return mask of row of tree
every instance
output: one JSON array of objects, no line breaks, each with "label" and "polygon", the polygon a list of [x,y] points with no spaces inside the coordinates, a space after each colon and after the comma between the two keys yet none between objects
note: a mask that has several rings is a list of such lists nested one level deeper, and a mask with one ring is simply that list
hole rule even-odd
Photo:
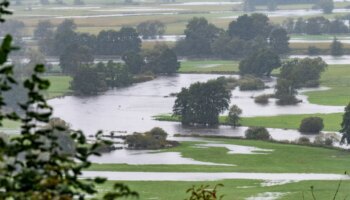
[{"label": "row of tree", "polygon": [[256,6],[266,6],[268,10],[272,11],[276,10],[278,5],[291,4],[314,4],[313,9],[321,9],[326,14],[332,13],[332,12],[334,8],[334,4],[333,0],[244,0],[243,5],[243,11],[248,12],[252,12],[256,10]]},{"label": "row of tree", "polygon": [[175,48],[178,55],[200,57],[216,56],[223,58],[241,58],[257,49],[268,48],[278,54],[286,54],[289,50],[289,38],[285,29],[278,27],[272,25],[266,15],[255,13],[251,15],[241,15],[238,19],[231,22],[227,30],[223,30],[210,23],[204,18],[194,18],[190,20],[185,29],[185,39],[178,41]]},{"label": "row of tree", "polygon": [[34,37],[39,40],[39,47],[42,52],[47,55],[57,56],[62,55],[65,51],[69,51],[72,47],[74,45],[84,46],[89,49],[95,55],[110,55],[114,56],[121,55],[129,51],[139,52],[141,47],[141,40],[137,32],[134,28],[128,27],[122,27],[119,31],[111,30],[104,30],[100,32],[97,36],[91,34],[85,33],[78,33],[75,31],[77,27],[73,20],[65,20],[54,29],[54,26],[48,21],[40,21],[34,33]]},{"label": "row of tree", "polygon": [[115,63],[111,61],[105,64],[101,62],[95,65],[93,62],[87,62],[83,61],[87,55],[85,51],[75,51],[72,53],[65,53],[60,58],[60,64],[64,72],[73,76],[73,80],[71,83],[71,87],[76,93],[86,95],[94,95],[107,90],[109,88],[120,87],[127,86],[135,82],[134,76],[142,74],[171,74],[176,72],[180,66],[176,54],[166,46],[160,45],[143,54],[133,52],[129,52],[123,55],[122,60],[123,58],[124,63]]},{"label": "row of tree", "polygon": [[345,21],[340,19],[330,20],[322,16],[318,17],[313,17],[305,19],[299,17],[296,21],[294,18],[289,18],[285,20],[282,24],[282,26],[286,29],[288,33],[303,34],[315,35],[326,34],[340,34],[349,33],[349,27],[345,22]]}]

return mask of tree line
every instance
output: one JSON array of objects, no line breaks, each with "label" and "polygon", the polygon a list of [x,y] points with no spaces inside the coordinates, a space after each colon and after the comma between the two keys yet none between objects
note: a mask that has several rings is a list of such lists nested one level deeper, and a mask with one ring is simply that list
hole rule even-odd
[{"label": "tree line", "polygon": [[283,28],[271,24],[269,18],[263,14],[256,13],[249,15],[246,14],[239,17],[235,20],[231,22],[226,30],[221,29],[210,23],[204,18],[194,18],[189,21],[184,32],[186,37],[176,43],[175,50],[178,55],[194,57],[208,57],[212,56],[228,59],[237,58],[241,58],[252,53],[255,49],[269,49],[278,54],[284,54],[289,52],[289,37],[287,31]]},{"label": "tree line", "polygon": [[349,27],[343,19],[337,18],[333,20],[330,20],[322,16],[318,17],[313,17],[305,19],[303,18],[293,19],[295,18],[289,18],[285,20],[282,24],[282,26],[286,29],[288,33],[301,34],[315,35],[328,34],[342,34],[349,33]]}]

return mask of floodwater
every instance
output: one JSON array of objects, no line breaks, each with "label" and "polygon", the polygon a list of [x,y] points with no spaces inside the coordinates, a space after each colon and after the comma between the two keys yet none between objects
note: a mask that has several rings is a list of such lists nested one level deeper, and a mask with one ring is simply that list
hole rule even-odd
[{"label": "floodwater", "polygon": [[[222,126],[209,128],[205,127],[187,127],[175,122],[162,122],[152,119],[156,115],[170,113],[176,97],[170,97],[170,94],[180,92],[182,87],[187,87],[191,84],[199,81],[202,82],[222,76],[223,75],[193,74],[180,74],[168,77],[160,77],[151,81],[137,84],[124,88],[110,90],[101,95],[89,97],[69,96],[53,99],[48,102],[54,107],[54,116],[59,117],[70,122],[73,129],[81,129],[88,135],[93,134],[100,130],[107,132],[116,131],[125,132],[129,134],[135,132],[143,132],[151,129],[154,127],[161,127],[171,135],[179,133],[184,134],[219,135],[238,137],[244,136],[244,131],[248,128],[244,127],[233,128],[229,126]],[[232,97],[231,104],[237,104],[243,111],[243,116],[270,116],[286,114],[338,113],[336,112],[343,112],[343,107],[337,106],[325,106],[310,104],[307,100],[306,96],[298,95],[298,98],[304,101],[298,105],[292,106],[277,106],[272,99],[268,105],[262,105],[254,103],[253,97],[262,94],[268,94],[273,93],[273,87],[276,79],[272,79],[266,84],[272,88],[260,91],[249,91],[243,92],[236,89],[232,92]],[[298,132],[293,130],[269,129],[271,136],[277,140],[296,140],[302,135]]]},{"label": "floodwater", "polygon": [[[323,14],[322,10],[303,9],[298,9],[294,10],[285,10],[267,11],[260,11],[257,13],[262,13],[267,15],[269,17],[303,17],[308,16],[321,15]],[[334,8],[333,13],[349,13],[350,11],[350,9],[335,9]],[[235,16],[221,17],[219,18],[228,19],[235,19],[239,16],[237,15],[233,15]]]},{"label": "floodwater", "polygon": [[243,3],[240,1],[233,2],[223,1],[217,1],[215,2],[187,2],[175,4],[164,4],[167,5],[184,6],[197,6],[214,5],[238,5]]},{"label": "floodwater", "polygon": [[148,150],[129,150],[124,149],[118,150],[108,153],[104,153],[99,157],[92,157],[90,158],[93,163],[114,164],[142,165],[205,165],[226,166],[234,166],[234,165],[205,162],[197,161],[191,158],[186,158],[182,157],[181,153],[177,152],[164,152]]},{"label": "floodwater", "polygon": [[320,57],[328,64],[336,65],[345,64],[350,64],[350,56],[348,55],[339,56],[323,55],[316,56],[300,55],[291,55],[290,58],[307,58],[313,58]]},{"label": "floodwater", "polygon": [[286,181],[286,180],[294,182],[303,181],[308,181],[315,180],[313,181],[332,180],[350,180],[350,176],[346,175],[332,174],[326,174],[304,173],[211,173],[207,172],[205,173],[183,172],[179,173],[171,172],[120,172],[98,171],[85,171],[82,176],[83,178],[100,177],[108,177],[108,180],[123,181],[207,181],[228,180],[232,179],[247,180],[256,180],[279,181]]},{"label": "floodwater", "polygon": [[[236,165],[221,163],[216,163],[197,161],[191,158],[186,158],[182,156],[180,152],[164,152],[157,150],[133,150],[124,149],[120,150],[117,150],[109,153],[105,153],[98,157],[95,156],[91,158],[92,163],[115,164],[144,165],[196,165],[205,165],[228,166],[234,166]],[[200,148],[207,149],[205,148],[219,147],[228,149],[228,154],[267,154],[272,152],[272,149],[265,149],[249,146],[225,144],[218,143],[214,141],[208,140],[204,140],[200,138],[176,138],[182,141],[198,141],[202,143],[195,145],[190,148]]]}]

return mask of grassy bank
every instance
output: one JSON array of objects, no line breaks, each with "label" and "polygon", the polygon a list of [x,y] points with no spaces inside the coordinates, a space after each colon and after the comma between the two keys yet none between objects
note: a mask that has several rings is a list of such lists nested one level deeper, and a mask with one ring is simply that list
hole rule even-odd
[{"label": "grassy bank", "polygon": [[[290,200],[300,200],[304,199],[308,200],[313,199],[310,189],[310,186],[314,186],[317,200],[326,200],[333,199],[338,183],[338,181],[306,181],[281,185],[265,187],[261,186],[262,181],[256,180],[224,180],[220,181],[190,182],[168,181],[133,181],[123,182],[126,184],[133,190],[137,191],[140,195],[140,200],[147,199],[178,200],[188,198],[189,196],[186,192],[186,190],[194,185],[200,186],[201,185],[209,185],[213,186],[220,183],[224,184],[224,187],[220,187],[218,190],[220,195],[224,194],[225,195],[224,199],[230,199],[241,200],[256,196],[259,194],[267,192],[272,192],[285,193],[282,197],[277,199]],[[338,199],[345,199],[349,194],[350,181],[344,181],[342,184],[338,194]],[[98,190],[102,193],[112,188],[115,182],[110,181],[105,184],[98,187]]]},{"label": "grassy bank", "polygon": [[224,144],[249,146],[272,150],[272,151],[265,154],[229,154],[225,147],[218,147],[198,148],[198,145],[204,142],[182,142],[180,146],[170,149],[164,150],[164,152],[179,152],[184,158],[191,158],[199,161],[235,165],[233,166],[216,166],[194,165],[137,165],[115,164],[93,164],[90,170],[109,171],[132,171],[155,172],[260,172],[283,173],[342,173],[346,170],[350,170],[350,156],[349,152],[338,150],[287,144],[283,144],[249,140],[227,139],[212,138],[208,141],[214,141],[215,143]]},{"label": "grassy bank", "polygon": [[51,84],[49,89],[45,95],[48,99],[53,98],[63,96],[66,94],[71,92],[70,88],[69,90],[70,85],[70,81],[73,79],[69,76],[47,76],[44,78],[47,78],[50,82]]},{"label": "grassy bank", "polygon": [[350,100],[350,65],[331,65],[326,72],[322,74],[321,81],[322,86],[330,87],[330,90],[309,92],[305,93],[309,98],[308,98],[311,103],[319,104],[324,105],[337,105],[344,106],[348,104]]},{"label": "grassy bank", "polygon": [[[289,115],[268,116],[264,117],[242,117],[241,122],[240,122],[242,126],[260,126],[269,128],[292,129],[298,129],[301,121],[307,117],[321,117],[324,121],[324,126],[325,124],[324,131],[339,131],[343,113],[333,113],[331,114],[311,114]],[[155,116],[155,120],[164,121],[168,121],[179,122],[180,118],[177,116],[168,115],[164,114],[165,115],[159,115]],[[220,116],[219,119],[220,124],[226,124],[227,120],[227,116]]]}]

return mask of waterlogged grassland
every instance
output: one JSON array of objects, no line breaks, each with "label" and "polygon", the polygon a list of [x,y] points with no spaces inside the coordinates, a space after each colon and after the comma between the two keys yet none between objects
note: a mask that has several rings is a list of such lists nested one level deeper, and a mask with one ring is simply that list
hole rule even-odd
[{"label": "waterlogged grassland", "polygon": [[322,74],[321,81],[322,86],[330,87],[331,90],[308,92],[304,94],[308,96],[308,100],[312,103],[324,105],[337,105],[344,106],[348,104],[350,100],[350,65],[330,65],[324,74]]},{"label": "waterlogged grassland", "polygon": [[183,157],[194,159],[198,161],[236,165],[234,166],[214,166],[192,165],[142,165],[108,164],[93,164],[89,170],[110,171],[130,171],[153,172],[259,172],[282,173],[342,173],[346,170],[350,170],[350,156],[349,152],[339,150],[295,145],[266,142],[249,140],[229,139],[207,139],[222,144],[227,144],[248,146],[257,147],[263,149],[270,149],[274,151],[264,154],[255,154],[249,155],[245,154],[228,154],[228,149],[222,147],[198,148],[198,144],[203,142],[182,142],[180,146],[166,150],[164,152],[180,152]]},{"label": "waterlogged grassland", "polygon": [[218,73],[231,73],[238,72],[238,68],[239,62],[237,61],[217,60],[200,60],[196,61],[185,61],[181,62],[181,64],[180,68],[177,72],[184,73],[213,73],[217,72]]},{"label": "waterlogged grassland", "polygon": [[[310,187],[314,186],[315,195],[318,200],[329,200],[333,198],[338,185],[338,181],[304,181],[296,183],[292,183],[281,185],[265,187],[261,186],[262,181],[256,180],[223,180],[221,181],[189,182],[167,181],[131,181],[123,182],[131,188],[139,193],[141,200],[148,199],[171,200],[175,200],[184,199],[189,196],[186,192],[186,190],[194,185],[198,186],[203,185],[209,185],[213,186],[217,184],[223,184],[225,187],[219,187],[219,195],[225,195],[224,199],[242,200],[247,198],[256,196],[259,194],[267,192],[282,193],[286,193],[278,199],[284,200],[303,200],[301,199],[309,200],[313,199]],[[346,197],[350,195],[350,191],[348,189],[350,186],[350,181],[343,181],[338,194],[338,199],[346,199]],[[112,189],[116,182],[112,181],[108,181],[106,184],[102,185],[97,188],[102,194],[107,191]]]}]

